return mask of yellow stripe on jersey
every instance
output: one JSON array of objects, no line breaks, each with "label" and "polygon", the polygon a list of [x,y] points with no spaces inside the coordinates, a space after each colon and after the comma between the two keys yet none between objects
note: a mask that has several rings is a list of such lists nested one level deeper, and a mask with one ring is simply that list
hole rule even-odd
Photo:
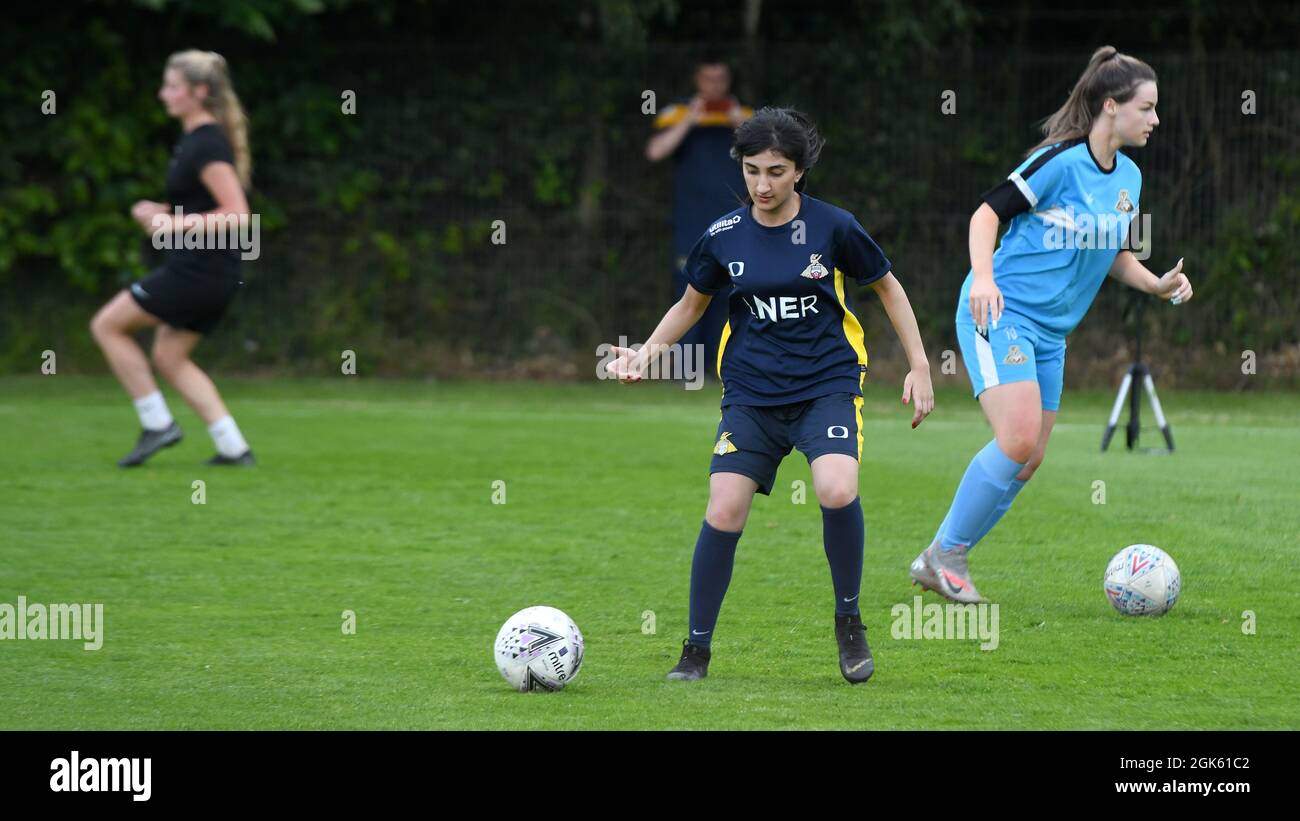
[{"label": "yellow stripe on jersey", "polygon": [[[859,364],[865,367],[868,363],[868,357],[865,345],[864,331],[858,320],[848,307],[845,299],[844,288],[844,276],[841,270],[837,268],[834,270],[836,295],[844,312],[844,316],[842,325],[845,337],[857,354]],[[860,389],[865,375],[865,371],[860,375]]]},{"label": "yellow stripe on jersey", "polygon": [[865,399],[861,396],[857,396],[854,401],[855,407],[857,435],[857,451],[859,464],[861,464],[864,439],[862,420],[862,409]]},{"label": "yellow stripe on jersey", "polygon": [[[671,104],[662,110],[655,118],[654,127],[660,129],[675,125],[685,119],[689,113],[688,107],[680,104]],[[697,126],[713,127],[720,126],[731,127],[732,123],[729,112],[706,111],[701,113],[696,123]],[[747,120],[753,117],[754,111],[750,106],[741,106],[742,116]]]},{"label": "yellow stripe on jersey", "polygon": [[674,125],[683,120],[687,115],[688,111],[686,107],[679,104],[672,104],[660,111],[656,117],[654,123],[654,127],[658,129]]},{"label": "yellow stripe on jersey", "polygon": [[710,127],[715,127],[724,126],[730,128],[732,125],[729,113],[725,112],[704,112],[700,116],[696,123],[697,126]]},{"label": "yellow stripe on jersey", "polygon": [[720,341],[716,369],[718,377],[721,381],[721,366],[726,345],[730,335],[730,323],[729,318],[724,327]]},{"label": "yellow stripe on jersey", "polygon": [[[856,317],[847,306],[844,291],[844,275],[837,267],[834,271],[836,296],[844,312],[844,317],[842,325],[846,338],[857,354],[859,364],[865,367],[868,363],[868,359],[863,328]],[[854,399],[856,417],[858,462],[861,463],[864,438],[863,432],[861,411],[864,402],[864,398],[860,395]],[[864,382],[866,373],[864,369],[860,374],[859,387],[861,392]]]}]

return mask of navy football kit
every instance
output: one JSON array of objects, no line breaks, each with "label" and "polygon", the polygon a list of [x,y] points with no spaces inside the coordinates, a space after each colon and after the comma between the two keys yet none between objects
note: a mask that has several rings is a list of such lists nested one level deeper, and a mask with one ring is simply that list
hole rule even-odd
[{"label": "navy football kit", "polygon": [[683,273],[700,293],[727,297],[729,311],[716,366],[723,384],[722,413],[709,472],[733,472],[752,477],[763,494],[770,494],[779,463],[795,446],[811,461],[826,453],[843,453],[860,460],[863,440],[861,428],[862,387],[868,363],[862,326],[847,304],[845,278],[865,286],[888,274],[892,264],[851,213],[802,193],[796,218],[775,228],[755,222],[748,204],[717,219],[691,249]]}]

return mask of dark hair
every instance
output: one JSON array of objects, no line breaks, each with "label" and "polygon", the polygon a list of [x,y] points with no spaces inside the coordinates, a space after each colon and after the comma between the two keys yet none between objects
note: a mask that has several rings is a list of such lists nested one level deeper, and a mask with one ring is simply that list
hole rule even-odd
[{"label": "dark hair", "polygon": [[710,65],[722,65],[730,70],[729,62],[721,50],[715,47],[706,47],[699,51],[695,63],[696,70],[703,66]]},{"label": "dark hair", "polygon": [[816,128],[805,114],[790,108],[764,107],[736,130],[730,156],[737,161],[771,150],[792,161],[798,170],[805,172],[793,189],[801,193],[804,189],[808,174],[817,163],[824,143]]},{"label": "dark hair", "polygon": [[1106,99],[1111,98],[1121,103],[1131,100],[1140,84],[1147,81],[1155,82],[1157,78],[1153,69],[1142,60],[1118,52],[1113,46],[1103,46],[1094,52],[1086,68],[1078,79],[1065,103],[1040,125],[1045,138],[1026,153],[1031,154],[1039,148],[1072,139],[1087,136]]}]

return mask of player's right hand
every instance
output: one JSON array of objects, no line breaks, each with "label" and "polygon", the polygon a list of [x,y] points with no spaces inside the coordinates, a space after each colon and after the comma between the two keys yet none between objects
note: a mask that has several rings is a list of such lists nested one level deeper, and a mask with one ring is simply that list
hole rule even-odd
[{"label": "player's right hand", "polygon": [[691,100],[688,110],[688,120],[692,126],[697,124],[703,115],[705,108],[705,102],[701,96],[695,95]]},{"label": "player's right hand", "polygon": [[150,228],[153,217],[161,213],[168,213],[171,209],[166,204],[145,200],[139,200],[132,205],[130,213],[133,219],[147,230]]},{"label": "player's right hand", "polygon": [[620,380],[621,384],[641,381],[642,377],[638,360],[638,351],[625,347],[610,346],[618,357],[606,364],[606,371]]},{"label": "player's right hand", "polygon": [[986,336],[990,326],[995,329],[1004,309],[1003,296],[991,277],[985,278],[976,276],[972,284],[969,297],[970,309],[977,331]]}]

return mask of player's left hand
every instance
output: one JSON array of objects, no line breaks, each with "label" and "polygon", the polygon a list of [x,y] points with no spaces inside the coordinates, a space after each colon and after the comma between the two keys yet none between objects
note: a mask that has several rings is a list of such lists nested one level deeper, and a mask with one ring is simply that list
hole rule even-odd
[{"label": "player's left hand", "polygon": [[748,119],[745,114],[743,109],[738,100],[733,98],[731,107],[728,112],[731,125],[733,129],[737,128],[741,125]]},{"label": "player's left hand", "polygon": [[133,219],[147,229],[152,228],[152,221],[155,215],[162,213],[167,213],[170,209],[164,204],[146,200],[140,200],[133,204],[131,211],[131,215]]},{"label": "player's left hand", "polygon": [[929,371],[913,369],[908,374],[905,380],[902,397],[902,404],[908,404],[910,399],[913,405],[914,413],[911,426],[914,430],[934,409],[934,395]]},{"label": "player's left hand", "polygon": [[1155,292],[1160,298],[1168,300],[1175,305],[1184,303],[1191,299],[1193,292],[1189,279],[1182,271],[1183,260],[1181,257],[1175,267],[1159,278]]}]

